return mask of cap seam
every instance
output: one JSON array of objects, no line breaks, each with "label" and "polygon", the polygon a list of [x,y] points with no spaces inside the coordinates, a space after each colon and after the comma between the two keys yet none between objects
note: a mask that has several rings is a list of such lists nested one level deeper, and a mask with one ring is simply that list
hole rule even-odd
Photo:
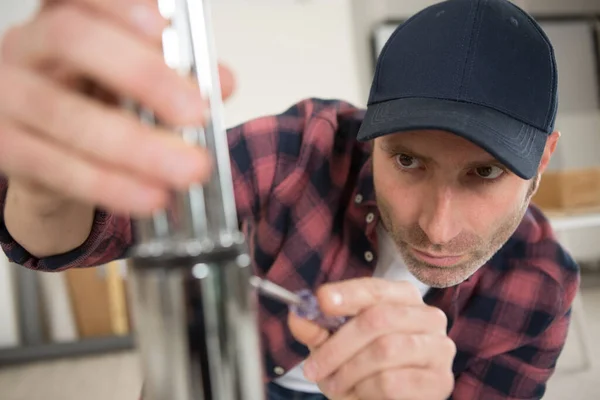
[{"label": "cap seam", "polygon": [[470,83],[472,74],[474,67],[478,51],[477,43],[478,43],[483,23],[483,19],[481,15],[483,13],[484,7],[481,6],[481,3],[487,3],[487,0],[481,0],[478,2],[479,6],[476,16],[475,29],[472,48],[472,53],[467,59],[468,68],[465,69],[463,76],[463,86],[461,89],[461,98],[467,97],[467,87],[470,87],[469,83]]},{"label": "cap seam", "polygon": [[472,26],[468,29],[470,33],[469,36],[469,42],[467,52],[464,63],[462,72],[462,76],[458,94],[459,98],[464,95],[466,78],[469,61],[471,58],[474,47],[475,39],[474,31],[476,28],[478,19],[477,18],[480,8],[481,0],[476,0],[476,5],[469,15],[469,19],[472,14]]},{"label": "cap seam", "polygon": [[535,125],[530,122],[526,121],[524,117],[520,115],[514,113],[502,107],[492,105],[482,101],[480,102],[474,102],[463,100],[463,102],[476,105],[482,105],[502,113],[523,123],[545,132],[547,130],[543,127],[540,127]]}]

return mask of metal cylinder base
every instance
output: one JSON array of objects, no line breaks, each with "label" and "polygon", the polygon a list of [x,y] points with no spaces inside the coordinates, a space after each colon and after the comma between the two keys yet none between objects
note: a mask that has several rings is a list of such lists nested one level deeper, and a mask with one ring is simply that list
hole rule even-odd
[{"label": "metal cylinder base", "polygon": [[144,380],[143,400],[265,400],[259,333],[257,322],[257,295],[248,282],[251,275],[250,257],[239,247],[233,247],[226,251],[191,257],[180,257],[164,260],[162,265],[154,258],[132,258],[129,262],[129,281],[135,320],[136,340],[141,355]]}]

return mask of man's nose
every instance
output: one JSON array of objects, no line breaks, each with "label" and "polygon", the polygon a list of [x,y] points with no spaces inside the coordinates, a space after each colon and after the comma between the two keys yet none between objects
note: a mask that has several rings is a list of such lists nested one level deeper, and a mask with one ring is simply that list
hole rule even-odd
[{"label": "man's nose", "polygon": [[421,228],[426,234],[431,243],[440,245],[448,243],[460,233],[460,225],[457,219],[457,213],[454,195],[450,187],[432,189],[423,201],[423,208],[419,220],[419,224]]}]

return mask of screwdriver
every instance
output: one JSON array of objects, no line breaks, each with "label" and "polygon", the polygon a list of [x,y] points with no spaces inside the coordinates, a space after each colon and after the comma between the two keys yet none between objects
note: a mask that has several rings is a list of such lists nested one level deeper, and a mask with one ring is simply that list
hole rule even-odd
[{"label": "screwdriver", "polygon": [[291,311],[300,317],[314,322],[333,333],[339,329],[349,319],[345,317],[328,316],[323,313],[320,308],[316,297],[309,289],[304,289],[297,292],[292,292],[268,280],[254,276],[250,278],[250,283],[258,292],[266,297],[276,300],[288,305]]}]

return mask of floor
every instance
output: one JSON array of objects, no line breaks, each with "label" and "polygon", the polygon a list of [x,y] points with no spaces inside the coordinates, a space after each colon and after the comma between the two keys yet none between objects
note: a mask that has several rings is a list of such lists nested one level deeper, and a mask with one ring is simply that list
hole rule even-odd
[{"label": "floor", "polygon": [[[74,360],[64,360],[0,369],[0,399],[8,400],[138,400],[141,384],[141,377],[137,364],[137,357],[135,353],[128,352]],[[571,332],[566,346],[555,375],[550,382],[545,400],[588,400],[600,398],[600,386],[598,382],[600,367],[600,362],[590,371],[580,373],[582,350],[578,344],[576,332]],[[591,338],[600,338],[600,289],[596,284],[591,287],[584,287],[582,296],[588,330],[587,334]],[[600,360],[600,341],[592,341],[588,352],[592,360]]]}]

